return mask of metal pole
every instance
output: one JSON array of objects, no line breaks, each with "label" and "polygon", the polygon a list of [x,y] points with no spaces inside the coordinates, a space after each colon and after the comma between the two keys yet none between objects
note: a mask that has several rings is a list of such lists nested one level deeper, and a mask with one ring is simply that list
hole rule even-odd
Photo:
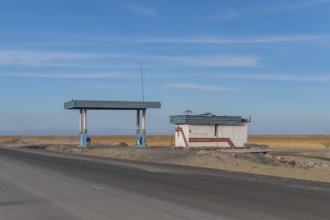
[{"label": "metal pole", "polygon": [[141,63],[141,70],[140,68],[141,72],[140,70],[141,78],[142,92],[142,99],[144,103],[144,91],[143,78],[142,61]]}]

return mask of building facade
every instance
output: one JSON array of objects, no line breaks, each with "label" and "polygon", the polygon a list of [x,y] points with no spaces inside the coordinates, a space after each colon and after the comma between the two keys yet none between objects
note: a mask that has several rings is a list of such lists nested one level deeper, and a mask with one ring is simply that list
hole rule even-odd
[{"label": "building facade", "polygon": [[180,147],[229,147],[227,148],[243,147],[247,141],[248,126],[249,120],[245,119],[240,116],[217,116],[210,113],[205,113],[198,115],[182,115],[170,116],[170,123],[175,124],[175,146]]}]

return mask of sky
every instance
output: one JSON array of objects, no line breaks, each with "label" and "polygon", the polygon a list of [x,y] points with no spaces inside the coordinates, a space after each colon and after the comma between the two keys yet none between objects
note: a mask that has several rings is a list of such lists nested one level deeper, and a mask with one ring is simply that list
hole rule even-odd
[{"label": "sky", "polygon": [[[260,135],[330,135],[330,85],[330,0],[160,0],[156,1],[98,0],[89,1],[85,0],[0,0],[0,135],[73,135],[79,132],[79,111],[64,109],[63,103],[72,99],[85,100],[141,101],[143,96],[139,69],[142,63],[145,101],[161,101],[161,109],[151,109],[147,111],[147,134],[174,134],[174,126],[169,123],[169,116],[181,114],[189,108],[195,115],[208,111],[216,115],[237,115],[247,118],[251,116],[252,120],[249,126],[249,134]],[[93,135],[121,135],[134,134],[136,113],[132,111],[88,111],[89,133]]]}]

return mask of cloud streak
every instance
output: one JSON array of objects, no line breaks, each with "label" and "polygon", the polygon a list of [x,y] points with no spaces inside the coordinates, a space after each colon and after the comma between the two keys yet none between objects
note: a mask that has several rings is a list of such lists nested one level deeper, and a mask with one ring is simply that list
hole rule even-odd
[{"label": "cloud streak", "polygon": [[[196,79],[200,78],[209,79],[225,79],[263,81],[276,81],[297,82],[320,83],[326,83],[330,82],[330,74],[326,75],[318,75],[312,74],[308,75],[286,74],[267,74],[245,73],[225,73],[211,74],[207,73],[195,74],[191,74],[163,73],[159,73],[155,74],[149,73],[145,73],[143,77],[148,78],[171,79],[180,78],[185,78]],[[89,73],[0,73],[0,77],[14,77],[37,78],[47,78],[70,79],[99,79],[116,78],[120,79],[131,78],[140,78],[140,73],[114,72],[91,72]],[[201,86],[193,84],[169,84],[165,87],[180,87],[193,88],[193,87],[206,90],[206,87]],[[112,86],[106,85],[101,85],[97,88],[109,88]],[[219,90],[219,87],[208,87],[209,90]]]},{"label": "cloud streak", "polygon": [[175,83],[171,84],[167,84],[162,86],[164,88],[180,89],[184,90],[188,90],[216,92],[249,92],[266,93],[280,93],[284,94],[289,93],[324,93],[324,91],[322,90],[305,90],[307,89],[299,90],[286,90],[280,89],[276,90],[272,90],[260,88],[261,89],[255,88],[247,88],[241,87],[241,88],[217,86],[205,84],[185,83]]},{"label": "cloud streak", "polygon": [[305,82],[328,82],[330,81],[330,77],[327,75],[314,75],[310,76],[293,74],[261,74],[245,73],[241,73],[223,74],[219,73],[221,74],[207,74],[203,76],[206,77],[225,78],[229,79],[246,80],[257,80],[274,81]]},{"label": "cloud streak", "polygon": [[155,9],[150,7],[140,6],[134,4],[130,4],[128,8],[132,11],[133,11],[146,16],[153,17],[157,16],[157,13]]},{"label": "cloud streak", "polygon": [[278,43],[292,43],[313,42],[317,42],[325,40],[330,40],[330,35],[268,35],[264,36],[260,36],[241,38],[234,37],[230,38],[220,37],[207,36],[195,37],[171,37],[149,38],[131,39],[127,39],[127,41],[139,43],[161,43],[184,44],[255,44]]},{"label": "cloud streak", "polygon": [[102,85],[95,85],[90,87],[90,88],[95,89],[121,89],[125,88],[125,89],[129,87],[114,85],[104,84]]},{"label": "cloud streak", "polygon": [[[196,56],[157,56],[149,55],[127,54],[97,53],[86,53],[64,52],[48,52],[28,51],[6,50],[0,50],[0,65],[12,65],[35,66],[73,67],[106,68],[119,66],[122,68],[137,68],[138,66],[132,63],[138,64],[141,60],[147,61],[151,65],[165,66],[163,65],[176,66],[216,67],[228,66],[233,67],[240,67],[242,66],[249,67],[258,65],[259,59],[258,57],[251,55],[218,55]],[[108,61],[111,57],[113,64],[109,64]],[[124,66],[123,62],[127,62]]]},{"label": "cloud streak", "polygon": [[37,78],[48,78],[69,79],[90,79],[94,78],[95,79],[116,78],[135,78],[139,77],[136,73],[136,75],[124,73],[6,73],[2,73],[1,75],[0,73],[0,77],[16,77]]},{"label": "cloud streak", "polygon": [[62,52],[45,52],[31,51],[9,50],[0,50],[0,65],[29,65],[33,66],[38,65],[56,65],[56,63],[62,63],[67,61],[84,60],[88,60],[95,59],[101,56],[100,54],[90,53],[84,53]]},{"label": "cloud streak", "polygon": [[278,12],[293,11],[308,8],[317,6],[321,5],[328,4],[330,3],[330,0],[309,0],[307,1],[299,1],[295,3],[288,4],[282,5],[278,7],[274,7],[271,11],[272,12]]},{"label": "cloud streak", "polygon": [[224,10],[226,11],[222,11],[216,14],[209,16],[205,18],[204,19],[204,20],[209,21],[215,21],[228,20],[235,19],[240,17],[240,13],[238,11],[234,10]]},{"label": "cloud streak", "polygon": [[196,90],[213,91],[237,91],[238,89],[226,87],[216,86],[210,85],[206,85],[190,83],[185,83],[183,84],[168,84],[163,86],[163,87],[168,88],[186,89]]},{"label": "cloud streak", "polygon": [[171,56],[149,57],[144,57],[147,59],[154,59],[159,61],[163,61],[176,64],[185,66],[208,67],[243,67],[241,66],[248,67],[252,67],[258,65],[259,61],[259,58],[255,56],[251,55],[242,56],[238,55],[212,55],[208,56]]}]

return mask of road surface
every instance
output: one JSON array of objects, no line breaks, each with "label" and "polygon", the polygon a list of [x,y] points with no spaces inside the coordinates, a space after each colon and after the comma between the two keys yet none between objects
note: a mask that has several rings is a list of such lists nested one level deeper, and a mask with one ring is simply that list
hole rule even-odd
[{"label": "road surface", "polygon": [[199,168],[109,159],[105,159],[83,156],[62,154],[30,149],[16,149],[0,148],[0,220],[43,220],[68,219],[72,220],[131,219],[237,219],[330,219],[330,184],[231,172]]}]

